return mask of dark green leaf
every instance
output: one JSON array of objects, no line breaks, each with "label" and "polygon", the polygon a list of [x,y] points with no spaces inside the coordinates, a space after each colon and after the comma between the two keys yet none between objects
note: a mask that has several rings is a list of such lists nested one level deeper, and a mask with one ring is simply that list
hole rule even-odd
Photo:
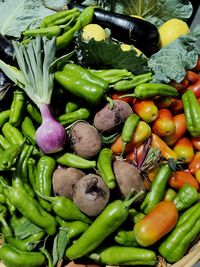
[{"label": "dark green leaf", "polygon": [[147,65],[147,58],[142,55],[138,56],[135,50],[133,49],[129,51],[123,51],[120,46],[121,45],[112,41],[96,41],[92,39],[88,42],[82,41],[80,35],[77,38],[77,42],[76,51],[78,59],[80,64],[87,66],[93,67],[97,69],[107,68],[126,69],[130,71],[136,75],[149,72],[149,69]]},{"label": "dark green leaf", "polygon": [[61,260],[65,252],[66,246],[69,240],[68,236],[67,235],[67,228],[60,228],[60,229],[57,235],[55,236],[53,246],[53,265],[55,266],[58,261]]},{"label": "dark green leaf", "polygon": [[42,229],[28,220],[26,217],[22,217],[19,219],[19,223],[14,229],[14,233],[17,238],[22,239],[23,239],[29,236],[37,233],[42,231]]},{"label": "dark green leaf", "polygon": [[111,144],[112,143],[118,138],[119,134],[118,132],[115,133],[111,135],[107,136],[106,136],[102,134],[100,135],[101,137],[102,142],[105,144]]}]

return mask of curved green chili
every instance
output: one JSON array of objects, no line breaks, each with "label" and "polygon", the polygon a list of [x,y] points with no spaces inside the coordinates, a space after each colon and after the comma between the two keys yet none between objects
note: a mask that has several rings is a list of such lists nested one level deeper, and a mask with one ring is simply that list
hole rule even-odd
[{"label": "curved green chili", "polygon": [[5,123],[9,121],[11,110],[10,112],[10,108],[9,110],[1,111],[0,114],[0,127],[2,127]]},{"label": "curved green chili", "polygon": [[11,105],[11,109],[9,121],[10,124],[15,127],[18,127],[22,120],[23,116],[24,109],[25,105],[25,99],[24,92],[19,90],[16,90],[14,93],[13,100]]}]

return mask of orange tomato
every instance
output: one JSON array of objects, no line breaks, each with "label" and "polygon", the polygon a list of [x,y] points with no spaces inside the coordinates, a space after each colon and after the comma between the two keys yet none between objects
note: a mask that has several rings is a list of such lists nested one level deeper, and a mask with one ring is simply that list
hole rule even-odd
[{"label": "orange tomato", "polygon": [[176,152],[171,149],[160,137],[155,134],[152,133],[151,137],[152,135],[151,146],[152,146],[156,148],[160,149],[161,152],[163,157],[165,157],[167,159],[172,158],[177,159],[177,155]]},{"label": "orange tomato", "polygon": [[197,171],[200,170],[200,151],[199,151],[197,152],[196,152],[194,157],[193,159],[188,166],[188,167],[190,171],[190,173],[195,174],[196,174]]},{"label": "orange tomato", "polygon": [[198,182],[193,175],[186,171],[175,171],[171,177],[170,177],[169,181],[169,185],[174,189],[178,190],[185,184],[189,184],[196,188],[198,191],[199,189],[199,184]]},{"label": "orange tomato", "polygon": [[158,116],[156,120],[153,122],[152,131],[157,135],[161,137],[168,136],[174,134],[175,134],[176,129],[175,125],[171,112],[167,109],[160,109],[158,112]]},{"label": "orange tomato", "polygon": [[158,116],[158,109],[155,104],[152,100],[146,100],[148,99],[142,100],[138,100],[138,99],[134,102],[133,107],[133,109],[138,116],[144,121],[147,123],[149,123],[155,120]]},{"label": "orange tomato", "polygon": [[192,140],[193,145],[196,149],[200,151],[200,137],[192,137],[191,142]]},{"label": "orange tomato", "polygon": [[169,201],[162,201],[156,205],[147,215],[136,223],[134,227],[134,232],[136,240],[141,246],[146,247],[151,245],[155,243],[164,236],[172,230],[175,226],[177,222],[178,218],[178,212],[176,207],[174,203]]},{"label": "orange tomato", "polygon": [[170,146],[175,144],[179,139],[183,137],[187,130],[186,126],[186,122],[185,115],[186,114],[182,113],[174,116],[173,118],[175,125],[176,130],[174,134],[167,136],[163,138],[166,143]]},{"label": "orange tomato", "polygon": [[183,137],[177,141],[173,149],[176,154],[177,154],[178,158],[179,159],[183,161],[185,163],[189,163],[193,160],[194,156],[194,147],[192,143],[188,137]]}]

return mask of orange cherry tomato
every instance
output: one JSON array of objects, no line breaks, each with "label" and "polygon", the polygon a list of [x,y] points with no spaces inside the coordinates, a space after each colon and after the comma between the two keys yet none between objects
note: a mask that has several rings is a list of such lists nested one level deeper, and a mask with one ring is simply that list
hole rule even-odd
[{"label": "orange cherry tomato", "polygon": [[176,130],[174,134],[167,136],[163,138],[166,143],[170,146],[175,144],[179,139],[183,137],[187,130],[186,126],[186,122],[185,115],[186,114],[182,113],[174,116],[173,118],[175,125]]},{"label": "orange cherry tomato", "polygon": [[146,216],[137,222],[134,226],[134,232],[136,240],[140,245],[144,247],[149,246],[155,243],[172,230],[175,226],[177,222],[178,218],[178,211],[174,203],[170,201],[162,201],[156,205]]},{"label": "orange cherry tomato", "polygon": [[189,163],[193,160],[194,156],[194,147],[191,140],[187,137],[183,137],[177,141],[173,149],[176,154],[178,155],[178,159],[182,160],[185,163]]},{"label": "orange cherry tomato", "polygon": [[167,109],[160,109],[158,112],[158,116],[156,120],[153,123],[152,129],[153,133],[154,133],[159,136],[162,137],[170,135],[175,134],[176,129],[175,125],[171,112]]},{"label": "orange cherry tomato", "polygon": [[134,102],[133,107],[133,109],[138,116],[144,121],[147,123],[150,123],[155,120],[158,116],[158,109],[155,104],[152,100],[146,100],[148,99],[142,100],[138,100],[138,99]]},{"label": "orange cherry tomato", "polygon": [[199,189],[199,184],[198,182],[193,175],[186,171],[178,171],[174,172],[172,176],[171,176],[169,180],[169,184],[171,187],[172,188],[178,190],[185,184],[189,184],[196,188],[198,191]]},{"label": "orange cherry tomato", "polygon": [[199,151],[197,152],[196,152],[194,157],[193,159],[188,166],[189,169],[191,174],[196,174],[197,171],[200,170],[200,151]]}]

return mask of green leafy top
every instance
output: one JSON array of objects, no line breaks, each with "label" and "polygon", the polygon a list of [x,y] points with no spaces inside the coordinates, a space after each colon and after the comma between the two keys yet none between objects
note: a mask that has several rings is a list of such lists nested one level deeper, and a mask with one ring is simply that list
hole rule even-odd
[{"label": "green leafy top", "polygon": [[120,46],[120,44],[108,40],[106,41],[95,41],[93,38],[88,41],[82,41],[80,36],[78,36],[76,44],[76,52],[79,63],[88,67],[95,68],[99,69],[106,68],[126,69],[130,71],[135,75],[141,74],[149,72],[149,69],[147,63],[148,60],[142,53],[139,57],[134,49],[132,49],[129,51],[123,51]]},{"label": "green leafy top", "polygon": [[[36,25],[41,19],[50,14],[54,12],[53,11],[44,7],[41,0],[3,0],[5,1],[0,1],[0,8],[1,12],[0,13],[0,33],[4,36],[10,36],[18,38],[25,29],[32,24]],[[56,2],[62,3],[63,3],[63,0],[59,0]]]},{"label": "green leafy top", "polygon": [[186,73],[186,69],[191,69],[195,66],[197,62],[198,56],[200,54],[200,50],[197,45],[198,38],[200,38],[200,25],[198,25],[193,31],[186,35],[180,37],[171,43],[167,46],[163,48],[153,55],[151,57],[148,62],[148,66],[154,72],[153,82],[169,83],[171,80],[175,80],[177,82],[181,82],[184,78]]}]

